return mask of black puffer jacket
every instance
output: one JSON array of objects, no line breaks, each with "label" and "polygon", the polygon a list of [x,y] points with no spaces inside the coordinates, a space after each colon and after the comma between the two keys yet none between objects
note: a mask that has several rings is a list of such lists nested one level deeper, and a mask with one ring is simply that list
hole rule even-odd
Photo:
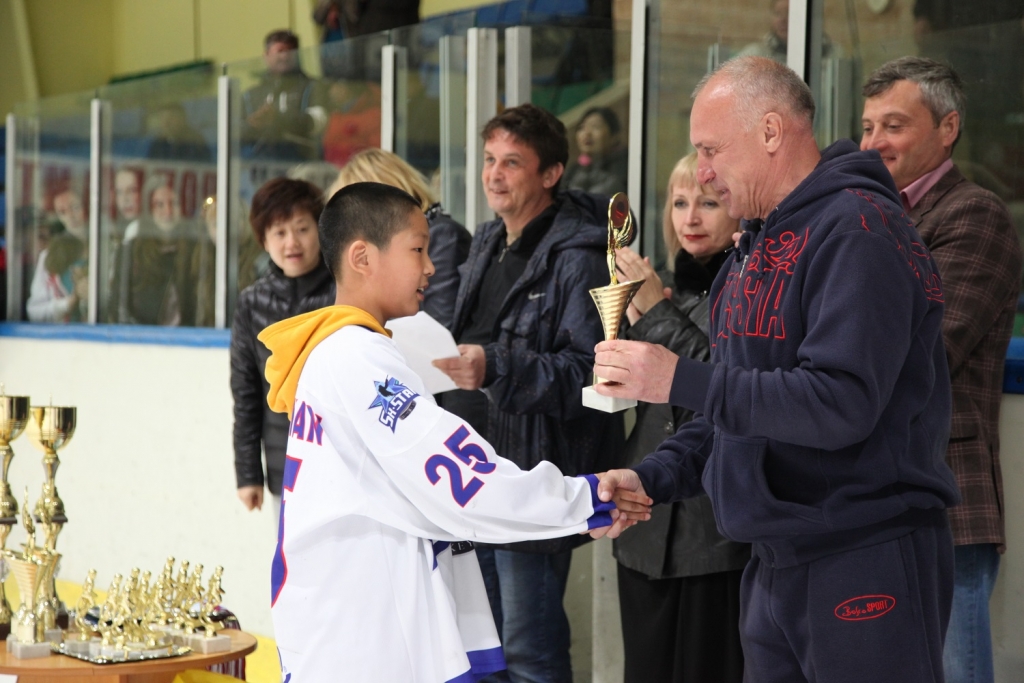
[{"label": "black puffer jacket", "polygon": [[[638,525],[614,541],[614,553],[619,563],[654,579],[695,576],[739,569],[745,566],[750,557],[749,545],[728,541],[718,533],[711,504],[706,494],[667,505],[654,506],[650,521]],[[705,267],[681,250],[675,261],[675,275],[663,274],[663,281],[674,281],[672,300],[661,301],[646,312],[624,335],[628,339],[659,344],[679,355],[706,362],[710,359],[708,291],[721,265],[731,251],[716,256]],[[626,467],[635,466],[693,416],[692,412],[665,404],[638,403],[636,424],[626,444]]]},{"label": "black puffer jacket", "polygon": [[266,398],[269,388],[264,373],[269,352],[256,336],[268,326],[281,320],[334,304],[336,283],[322,260],[313,271],[297,278],[289,278],[271,261],[269,272],[239,294],[232,328],[231,345],[231,385],[234,401],[234,443],[237,486],[262,485],[265,481],[261,453],[261,443],[266,453],[266,483],[271,493],[280,496],[281,492],[289,420],[286,415],[272,412],[268,407]]}]

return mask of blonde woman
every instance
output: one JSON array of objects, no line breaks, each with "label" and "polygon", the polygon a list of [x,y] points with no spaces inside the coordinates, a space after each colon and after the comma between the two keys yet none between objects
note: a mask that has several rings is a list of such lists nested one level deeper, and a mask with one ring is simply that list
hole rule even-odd
[{"label": "blonde woman", "polygon": [[[710,500],[704,495],[653,508],[651,519],[615,540],[619,593],[624,636],[626,683],[740,683],[743,665],[738,628],[740,575],[750,556],[749,546],[725,540],[717,531]],[[628,310],[628,339],[660,344],[679,355],[703,361],[710,359],[708,292],[722,264],[729,258],[738,221],[729,217],[713,190],[696,182],[697,155],[688,155],[678,162],[670,177],[664,214],[663,235],[672,272],[657,274],[646,261],[628,248],[618,251],[617,266],[627,279],[647,279]],[[639,403],[635,427],[626,444],[626,467],[637,463],[693,416],[687,411],[667,405]]]},{"label": "blonde woman", "polygon": [[375,148],[356,153],[341,170],[336,181],[327,193],[329,197],[345,186],[358,182],[378,182],[400,188],[415,197],[427,217],[430,233],[428,253],[436,269],[425,291],[421,308],[446,327],[450,326],[459,287],[458,267],[467,259],[472,238],[467,229],[445,213],[422,175],[409,164],[393,153]]}]

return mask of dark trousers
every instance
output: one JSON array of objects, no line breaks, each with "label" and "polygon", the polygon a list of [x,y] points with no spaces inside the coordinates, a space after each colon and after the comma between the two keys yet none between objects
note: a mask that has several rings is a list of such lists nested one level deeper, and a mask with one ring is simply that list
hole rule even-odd
[{"label": "dark trousers", "polygon": [[943,683],[942,653],[944,636],[949,621],[953,589],[953,542],[947,525],[920,528],[910,534],[888,542],[832,555],[791,568],[773,569],[755,555],[743,573],[741,631],[748,683],[887,683]]},{"label": "dark trousers", "polygon": [[625,656],[625,683],[740,683],[743,673],[743,659],[739,631],[741,570],[680,578],[654,579],[619,564],[618,583]]},{"label": "dark trousers", "polygon": [[573,677],[570,656],[570,627],[563,603],[572,555],[571,550],[553,554],[528,553],[477,546],[477,554],[508,669],[487,677],[482,683],[572,683]]}]

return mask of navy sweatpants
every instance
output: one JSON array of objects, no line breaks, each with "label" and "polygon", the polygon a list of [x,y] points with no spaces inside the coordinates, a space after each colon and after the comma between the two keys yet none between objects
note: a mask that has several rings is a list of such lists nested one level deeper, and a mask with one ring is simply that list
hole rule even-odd
[{"label": "navy sweatpants", "polygon": [[884,543],[828,556],[792,568],[772,568],[755,555],[743,573],[740,626],[745,663],[746,683],[888,683],[943,683],[942,655],[944,638],[950,615],[953,586],[953,546],[948,526],[921,528],[908,535]]}]

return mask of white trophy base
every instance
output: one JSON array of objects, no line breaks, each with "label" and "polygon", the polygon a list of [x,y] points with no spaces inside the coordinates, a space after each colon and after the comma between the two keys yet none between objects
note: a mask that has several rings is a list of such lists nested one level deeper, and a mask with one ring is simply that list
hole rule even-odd
[{"label": "white trophy base", "polygon": [[21,659],[28,659],[46,657],[52,653],[50,642],[34,643],[22,643],[16,640],[13,636],[9,636],[7,642],[7,648],[9,653],[16,658]]},{"label": "white trophy base", "polygon": [[46,629],[44,632],[44,641],[59,644],[63,642],[64,638],[64,633],[62,629],[56,628],[54,629]]},{"label": "white trophy base", "polygon": [[231,650],[231,638],[225,635],[220,635],[209,637],[199,634],[194,634],[187,637],[185,644],[192,648],[196,652],[204,654],[210,654],[220,652],[225,652]]},{"label": "white trophy base", "polygon": [[[84,641],[77,639],[77,637],[72,637],[65,641],[64,645],[67,652],[73,654],[89,655],[91,642],[90,640]],[[97,644],[100,639],[96,639]]]},{"label": "white trophy base", "polygon": [[582,404],[586,407],[608,413],[615,413],[637,406],[637,400],[618,397],[609,397],[598,394],[593,386],[585,386],[582,391]]}]

